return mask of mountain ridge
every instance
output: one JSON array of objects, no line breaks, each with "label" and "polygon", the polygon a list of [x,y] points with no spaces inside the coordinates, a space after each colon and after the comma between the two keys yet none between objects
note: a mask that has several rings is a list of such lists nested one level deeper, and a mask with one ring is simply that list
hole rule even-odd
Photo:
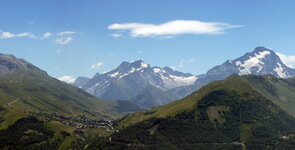
[{"label": "mountain ridge", "polygon": [[37,70],[46,74],[48,74],[44,71],[43,71],[37,67],[26,61],[25,59],[21,58],[17,58],[13,55],[9,54],[8,55],[0,53],[0,76],[7,74],[16,70]]},{"label": "mountain ridge", "polygon": [[[106,99],[121,100],[125,100],[134,101],[135,97],[139,97],[143,93],[144,89],[159,89],[159,91],[166,91],[173,88],[183,86],[190,85],[194,83],[197,77],[191,74],[179,72],[167,67],[159,68],[161,67],[152,67],[141,60],[138,60],[130,63],[128,62],[123,62],[115,69],[105,73],[101,74],[97,73],[86,83],[82,87],[82,89],[98,97]],[[148,105],[139,106],[143,108],[148,108],[162,104],[168,103],[171,100],[166,99],[164,100],[157,98],[157,94],[154,94],[154,103],[150,103]],[[150,86],[153,86],[153,88],[146,88]],[[144,104],[145,102],[141,103]],[[138,101],[144,101],[143,100]]]},{"label": "mountain ridge", "polygon": [[[136,104],[145,109],[156,106],[162,105],[174,100],[180,99],[190,94],[200,88],[213,81],[222,80],[233,74],[237,74],[241,75],[252,74],[262,75],[267,74],[271,74],[277,77],[284,78],[295,76],[295,69],[289,67],[285,65],[274,51],[263,47],[256,47],[252,52],[248,52],[241,56],[233,60],[228,60],[221,64],[211,68],[205,74],[197,75],[193,75],[189,73],[184,73],[176,71],[168,67],[152,67],[148,64],[146,64],[141,60],[136,61],[131,63],[127,62],[123,62],[115,69],[106,73],[102,74],[97,73],[92,79],[81,88],[97,97],[103,97],[107,99],[122,99],[131,101]],[[143,89],[148,86],[154,86],[154,88],[148,88],[145,92]],[[151,100],[153,102],[143,102],[143,101]],[[157,93],[154,89],[158,89]],[[137,103],[135,99],[139,99]],[[145,75],[145,78],[140,77]],[[144,104],[150,104],[148,105],[142,105]],[[116,80],[123,79],[120,81]]]},{"label": "mountain ridge", "polygon": [[[12,123],[16,119],[25,115],[40,114],[45,114],[50,115],[57,112],[58,113],[67,116],[86,116],[92,118],[101,118],[108,119],[120,117],[126,113],[140,110],[137,106],[126,101],[108,101],[99,99],[80,89],[60,81],[59,80],[49,76],[46,72],[27,62],[23,59],[19,59],[11,55],[7,55],[1,54],[0,59],[0,68],[5,68],[6,72],[0,76],[0,106],[7,112],[0,117],[8,118],[0,123],[0,129],[7,127],[7,125]],[[124,106],[124,110],[120,108]],[[129,112],[127,108],[131,108]]]},{"label": "mountain ridge", "polygon": [[[136,122],[155,117],[160,118],[173,116],[177,114],[186,110],[191,110],[203,96],[207,94],[211,90],[218,90],[226,88],[234,90],[241,92],[250,91],[255,91],[268,99],[273,103],[278,106],[282,109],[287,112],[292,116],[295,117],[295,100],[294,102],[295,94],[291,91],[295,91],[295,77],[287,79],[283,79],[277,78],[272,75],[263,75],[265,76],[257,75],[245,75],[241,76],[236,74],[234,74],[223,80],[213,81],[207,85],[196,91],[191,94],[183,99],[177,100],[165,105],[156,107],[137,113],[132,114],[125,120],[128,122],[136,121]],[[283,94],[285,97],[283,101],[281,97]],[[288,92],[282,91],[289,88]],[[126,126],[123,120],[122,125]],[[256,86],[260,84],[265,86]],[[275,90],[277,93],[273,94]]]},{"label": "mountain ridge", "polygon": [[243,75],[252,74],[260,75],[271,74],[277,77],[282,78],[289,78],[295,76],[295,69],[291,68],[287,66],[283,63],[278,55],[272,50],[268,49],[264,47],[255,47],[254,51],[245,53],[244,55],[233,60],[226,60],[223,64],[215,66],[210,69],[205,74],[197,75],[198,79],[193,85],[186,87],[181,87],[176,89],[172,89],[169,93],[183,93],[177,98],[182,98],[199,89],[209,83],[213,81],[222,80],[228,77],[233,74]]},{"label": "mountain ridge", "polygon": [[[294,149],[295,121],[295,96],[278,90],[283,87],[288,87],[293,94],[295,90],[295,78],[285,79],[277,78],[272,75],[245,75],[241,76],[237,75],[232,75],[224,80],[212,82],[195,92],[181,100],[175,101],[165,105],[128,115],[121,120],[117,127],[117,132],[109,136],[112,140],[105,141],[104,144],[99,145],[101,149],[118,147],[132,149],[160,149],[168,147],[175,150],[186,149],[255,149],[275,149],[279,147],[281,149]],[[278,95],[285,96],[285,100],[279,99]],[[287,105],[283,105],[278,102],[284,102]],[[256,84],[262,85],[259,88]]]}]

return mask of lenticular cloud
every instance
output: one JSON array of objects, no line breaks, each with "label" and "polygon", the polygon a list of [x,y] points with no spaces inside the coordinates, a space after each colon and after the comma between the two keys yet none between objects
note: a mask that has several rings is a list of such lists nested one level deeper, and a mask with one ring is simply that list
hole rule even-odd
[{"label": "lenticular cloud", "polygon": [[167,36],[183,34],[193,34],[200,35],[204,34],[211,35],[226,33],[225,32],[226,29],[242,27],[239,25],[233,25],[225,23],[219,22],[204,22],[196,20],[174,20],[176,21],[172,21],[161,24],[153,24],[133,23],[113,24],[108,27],[109,29],[114,30],[126,30],[130,32],[130,36],[135,37],[148,37]]}]

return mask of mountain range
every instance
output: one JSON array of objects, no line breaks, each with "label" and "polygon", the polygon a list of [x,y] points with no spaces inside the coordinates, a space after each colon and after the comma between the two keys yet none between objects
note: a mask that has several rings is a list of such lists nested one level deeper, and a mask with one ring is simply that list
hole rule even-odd
[{"label": "mountain range", "polygon": [[174,100],[180,99],[188,95],[207,84],[213,81],[225,79],[227,77],[233,74],[243,75],[252,74],[260,75],[269,74],[279,78],[289,78],[295,76],[295,69],[289,67],[285,65],[274,51],[263,47],[257,47],[251,52],[247,53],[236,59],[232,60],[228,60],[222,64],[211,68],[206,74],[196,75],[176,71],[168,67],[161,68],[159,67],[152,67],[148,64],[146,64],[141,60],[130,63],[124,62],[115,69],[106,73],[100,74],[98,73],[90,79],[85,77],[79,77],[74,84],[76,86],[99,98],[119,100],[127,100],[145,109],[169,103]]},{"label": "mountain range", "polygon": [[278,55],[272,50],[262,47],[257,47],[253,52],[247,53],[243,55],[243,56],[233,60],[228,60],[221,65],[213,67],[213,68],[209,70],[206,74],[202,75],[199,75],[198,81],[194,84],[199,85],[204,85],[212,81],[219,80],[221,80],[227,77],[232,74],[244,75],[251,74],[261,75],[268,74],[274,75],[275,77],[282,78],[289,78],[295,76],[295,69],[293,69],[287,66],[283,63]]},{"label": "mountain range", "polygon": [[[294,92],[295,88],[295,78],[291,78],[287,79],[277,78],[272,75],[241,75],[232,75],[224,80],[212,82],[195,92],[181,100],[175,101],[163,106],[157,107],[140,112],[131,114],[123,118],[119,123],[117,127],[117,132],[109,136],[110,140],[101,139],[93,142],[91,146],[103,149],[167,149],[180,150],[185,149],[189,150],[198,149],[223,149],[234,150],[277,149],[295,149],[295,96]],[[104,141],[97,145],[98,141]]]},{"label": "mountain range", "polygon": [[[84,78],[84,81],[88,78],[79,77],[73,85],[80,85],[81,89],[82,89],[95,96],[101,98],[105,99],[118,100],[128,100],[142,107],[143,108],[147,108],[151,107],[165,104],[171,101],[169,95],[165,96],[165,92],[169,90],[174,88],[183,86],[192,85],[198,78],[192,74],[179,72],[167,67],[162,68],[158,67],[152,67],[148,64],[145,64],[141,59],[132,63],[126,62],[121,63],[117,68],[111,71],[101,74],[97,73],[94,77],[89,80],[88,82],[82,82],[85,84],[81,87],[80,83]],[[142,99],[140,100],[138,99],[142,93],[146,94],[148,91],[150,96],[155,96],[154,101],[147,101]]]},{"label": "mountain range", "polygon": [[[211,69],[205,74],[196,76],[191,74],[178,72],[170,68],[152,67],[140,60],[130,63],[124,62],[116,69],[106,73],[96,75],[92,78],[80,78],[74,83],[78,88],[60,81],[50,76],[44,71],[24,60],[10,55],[0,54],[0,149],[129,149],[133,150],[152,149],[171,149],[175,150],[188,149],[226,149],[239,150],[272,149],[295,149],[295,82],[294,69],[287,67],[272,50],[258,47],[254,51],[232,61],[228,61]],[[127,100],[106,100],[94,97],[85,87],[91,87],[94,92],[107,96],[125,96]],[[141,111],[136,105],[149,109]],[[100,91],[97,87],[109,92],[109,94]],[[183,99],[175,100],[183,95]],[[116,87],[114,92],[112,87]]]},{"label": "mountain range", "polygon": [[15,120],[24,116],[28,116],[34,114],[51,115],[49,114],[56,113],[66,116],[86,116],[92,118],[100,118],[111,119],[118,118],[129,112],[138,111],[138,107],[131,103],[126,101],[109,101],[100,99],[93,96],[76,87],[67,84],[49,76],[46,72],[28,62],[23,59],[16,58],[15,56],[11,55],[0,54],[0,106],[4,113],[3,115],[1,112],[0,123],[0,129],[5,128]]}]

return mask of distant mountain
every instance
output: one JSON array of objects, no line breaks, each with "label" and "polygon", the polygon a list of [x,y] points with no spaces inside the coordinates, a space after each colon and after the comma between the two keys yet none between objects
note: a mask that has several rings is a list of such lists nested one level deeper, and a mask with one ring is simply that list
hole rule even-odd
[{"label": "distant mountain", "polygon": [[10,55],[0,54],[0,76],[2,76],[9,73],[19,70],[39,70],[40,72],[42,71],[33,65],[27,62],[23,59],[19,59],[12,55]]},{"label": "distant mountain", "polygon": [[[197,75],[197,80],[193,85],[183,86],[176,87],[168,90],[160,96],[155,97],[148,94],[142,93],[137,97],[141,102],[143,98],[144,99],[150,99],[152,102],[156,98],[160,99],[158,101],[167,101],[167,98],[171,101],[183,98],[183,97],[187,96],[198,89],[211,82],[218,80],[222,80],[233,74],[243,75],[252,74],[260,75],[269,74],[273,75],[279,78],[289,78],[295,76],[295,70],[285,65],[274,51],[263,47],[258,47],[252,52],[247,53],[241,57],[233,60],[228,60],[221,65],[216,66],[211,69],[205,74]],[[145,91],[148,93],[150,91]]]},{"label": "distant mountain", "polygon": [[166,104],[174,100],[174,97],[172,97],[165,91],[161,89],[154,86],[147,86],[141,91],[140,91],[138,95],[128,100],[129,101],[144,109],[146,109],[157,106]]},{"label": "distant mountain", "polygon": [[187,74],[175,71],[168,67],[161,68],[159,67],[152,67],[140,60],[132,63],[124,62],[117,68],[109,72],[102,74],[97,74],[82,87],[82,89],[98,97],[109,99],[119,99],[128,100],[138,105],[144,109],[160,105],[162,105],[174,100],[180,99],[188,95],[207,84],[213,81],[222,80],[233,74],[243,75],[252,74],[260,75],[269,74],[279,78],[289,78],[295,76],[295,70],[285,65],[274,51],[263,47],[258,47],[252,52],[247,53],[241,57],[233,60],[228,60],[222,64],[214,67],[205,74],[194,76],[196,75]]},{"label": "distant mountain", "polygon": [[108,137],[104,144],[97,145],[95,141],[90,147],[98,146],[102,149],[172,149],[176,150],[187,149],[267,149],[294,149],[295,131],[295,78],[285,79],[277,78],[271,75],[246,75],[242,76],[236,75],[232,75],[224,80],[212,82],[182,100],[176,101],[160,107],[156,107],[148,110],[128,115],[121,120],[117,128],[117,132]]},{"label": "distant mountain", "polygon": [[126,101],[108,101],[96,98],[82,90],[73,86],[69,85],[49,76],[46,72],[38,68],[22,59],[19,59],[11,55],[7,55],[1,54],[0,57],[0,100],[0,107],[8,112],[0,115],[1,120],[0,124],[0,129],[16,120],[16,119],[33,114],[51,114],[56,112],[66,116],[84,116],[98,118],[117,118],[129,112],[138,111],[138,107],[131,103]]},{"label": "distant mountain", "polygon": [[273,51],[269,49],[262,47],[257,47],[253,52],[247,53],[241,57],[238,58],[232,61],[230,60],[227,61],[221,65],[214,67],[207,72],[206,74],[202,75],[200,75],[198,80],[197,80],[196,84],[199,84],[204,85],[212,81],[219,80],[221,80],[227,77],[232,74],[237,74],[241,75],[252,74],[260,75],[269,74],[273,75],[279,78],[289,78],[295,76],[295,69],[290,68],[285,65],[281,60],[279,56]]},{"label": "distant mountain", "polygon": [[[191,85],[196,81],[197,77],[191,74],[179,72],[167,67],[162,68],[158,67],[152,67],[148,64],[145,64],[141,59],[132,63],[126,62],[121,63],[117,68],[113,70],[106,73],[100,74],[98,73],[81,88],[94,96],[105,99],[120,100],[129,100],[134,102],[137,104],[140,102],[136,102],[135,97],[140,97],[147,89],[152,90],[157,89],[163,92],[177,87]],[[143,99],[139,100],[142,105],[139,105],[144,108],[165,104],[171,100],[162,100],[163,95],[159,95],[155,94],[153,100],[156,100],[153,102],[142,102],[150,99]],[[148,103],[151,105],[143,105]]]},{"label": "distant mountain", "polygon": [[73,84],[75,86],[81,88],[91,79],[87,77],[78,77]]},{"label": "distant mountain", "polygon": [[222,80],[233,74],[244,75],[250,74],[261,75],[270,74],[276,77],[281,78],[289,78],[295,76],[295,69],[291,68],[287,66],[283,63],[278,55],[272,50],[268,49],[264,47],[256,47],[253,52],[249,52],[238,58],[233,60],[228,60],[222,64],[214,67],[209,70],[206,74],[198,75],[198,78],[194,84],[194,85],[183,87],[176,88],[168,91],[170,96],[174,97],[172,93],[178,93],[178,98],[182,98],[186,96],[207,84],[213,81]]}]

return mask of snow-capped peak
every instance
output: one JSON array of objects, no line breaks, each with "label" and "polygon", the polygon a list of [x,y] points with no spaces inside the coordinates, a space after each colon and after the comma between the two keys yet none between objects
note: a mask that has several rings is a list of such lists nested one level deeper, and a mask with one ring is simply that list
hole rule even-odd
[{"label": "snow-capped peak", "polygon": [[136,68],[147,68],[150,66],[147,64],[143,62],[145,61],[139,60],[135,61],[134,61],[130,63],[129,62],[129,67],[130,67],[133,68],[131,67]]},{"label": "snow-capped peak", "polygon": [[254,56],[248,56],[250,57],[246,60],[242,62],[240,61],[236,61],[236,63],[235,63],[239,70],[240,70],[241,74],[251,74],[252,72],[252,68],[256,67],[259,70],[256,70],[256,72],[260,72],[263,68],[264,63],[263,60],[266,56],[271,54],[270,51],[259,51],[261,52],[256,52],[255,51]]},{"label": "snow-capped peak", "polygon": [[185,86],[193,84],[197,79],[197,76],[192,75],[190,74],[186,74],[179,72],[175,71],[168,67],[161,68],[159,67],[153,67],[153,70],[154,74],[155,74],[161,78],[164,87],[170,89],[181,86]]},{"label": "snow-capped peak", "polygon": [[141,62],[141,68],[148,68],[149,66],[150,65],[143,63],[145,62]]},{"label": "snow-capped peak", "polygon": [[162,72],[162,69],[157,67],[156,67],[152,69],[154,70],[153,71],[156,73]]},{"label": "snow-capped peak", "polygon": [[217,80],[221,80],[228,76],[232,74],[240,74],[238,75],[253,74],[262,75],[267,74],[271,74],[277,77],[283,78],[287,78],[295,76],[295,70],[291,68],[290,68],[283,63],[278,55],[272,50],[262,47],[258,47],[252,52],[247,53],[240,57],[231,61],[227,60],[226,62],[221,65],[216,66],[209,70],[205,75],[201,76],[200,77],[197,82],[201,83],[202,81],[205,84],[211,81]]},{"label": "snow-capped peak", "polygon": [[105,73],[94,76],[84,87],[83,85],[83,89],[94,95],[99,96],[103,95],[106,89],[107,89],[114,84],[118,83],[119,84],[126,84],[134,88],[138,88],[138,91],[146,86],[151,85],[164,90],[168,90],[174,88],[194,84],[197,79],[197,76],[176,71],[175,71],[168,67],[160,68],[162,67],[150,67],[150,65],[145,63],[141,60],[138,60],[130,63],[128,62],[123,62],[115,69]]},{"label": "snow-capped peak", "polygon": [[277,77],[283,78],[287,78],[291,77],[295,75],[295,70],[291,68],[290,68],[283,63],[278,55],[272,50],[262,47],[257,47],[253,52],[247,53],[241,57],[234,60],[230,64],[229,61],[228,61],[222,65],[209,71],[211,72],[215,72],[217,75],[221,68],[221,70],[227,70],[227,72],[241,74],[239,75],[250,74],[261,74],[259,75],[267,74],[271,74]]}]

